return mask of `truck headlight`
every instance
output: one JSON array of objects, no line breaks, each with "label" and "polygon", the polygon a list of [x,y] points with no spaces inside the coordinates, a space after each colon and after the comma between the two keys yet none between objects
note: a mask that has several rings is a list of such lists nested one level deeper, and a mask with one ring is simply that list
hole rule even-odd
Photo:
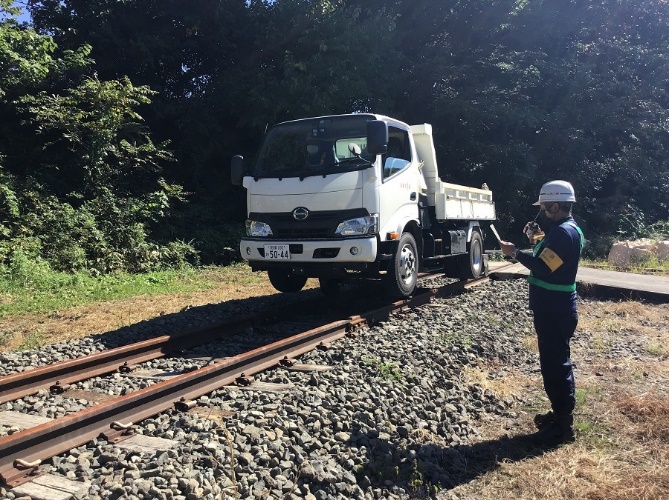
[{"label": "truck headlight", "polygon": [[375,235],[378,231],[379,225],[378,214],[371,214],[373,215],[346,220],[340,223],[334,233],[343,236],[352,236]]},{"label": "truck headlight", "polygon": [[265,237],[269,236],[273,234],[271,229],[269,225],[263,222],[256,221],[250,220],[246,220],[246,232],[247,236],[254,237]]}]

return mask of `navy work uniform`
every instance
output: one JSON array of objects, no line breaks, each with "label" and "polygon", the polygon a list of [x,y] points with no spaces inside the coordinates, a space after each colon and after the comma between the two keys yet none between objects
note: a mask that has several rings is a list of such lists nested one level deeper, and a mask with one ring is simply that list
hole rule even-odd
[{"label": "navy work uniform", "polygon": [[558,416],[571,415],[575,407],[575,388],[569,342],[575,331],[578,321],[576,283],[576,276],[584,239],[582,232],[572,216],[554,223],[547,229],[545,237],[535,246],[533,255],[519,252],[515,255],[517,261],[529,269],[529,308],[534,312],[534,324],[538,339],[541,371],[545,390],[552,406],[553,413]]}]

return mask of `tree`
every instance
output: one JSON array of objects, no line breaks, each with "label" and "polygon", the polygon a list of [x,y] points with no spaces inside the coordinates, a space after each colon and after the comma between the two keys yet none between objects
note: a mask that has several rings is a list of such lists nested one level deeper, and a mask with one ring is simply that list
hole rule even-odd
[{"label": "tree", "polygon": [[186,246],[173,245],[162,246],[148,236],[149,224],[166,216],[171,200],[181,197],[181,187],[162,180],[161,169],[172,158],[165,144],[155,144],[137,109],[148,104],[154,92],[143,86],[136,87],[127,79],[101,81],[91,72],[90,47],[61,51],[50,36],[40,35],[10,18],[0,22],[0,112],[3,133],[0,139],[0,263],[11,259],[15,252],[22,251],[35,259],[44,259],[56,268],[67,270],[86,268],[104,272],[116,269],[141,270],[161,265],[160,256],[175,250],[168,258],[180,260],[189,250]]},{"label": "tree", "polygon": [[526,208],[543,181],[564,177],[575,183],[579,199],[578,214],[592,235],[624,233],[631,219],[642,225],[669,218],[665,194],[669,175],[667,161],[666,98],[668,17],[662,3],[649,0],[635,4],[613,0],[604,2],[548,0],[537,2],[449,1],[434,7],[426,2],[406,2],[398,0],[392,4],[398,16],[398,32],[407,34],[406,27],[413,27],[418,36],[403,43],[405,61],[410,61],[403,109],[417,111],[409,118],[433,123],[442,177],[469,185],[485,181],[495,192],[499,215],[511,230],[519,231],[529,215]]},{"label": "tree", "polygon": [[562,177],[575,183],[582,224],[593,234],[624,234],[632,221],[643,224],[669,219],[666,197],[667,179],[667,17],[663,2],[545,0],[538,2],[501,1],[355,0],[198,0],[186,9],[177,1],[102,0],[30,0],[36,25],[44,33],[52,33],[60,46],[71,50],[90,42],[101,80],[128,77],[135,83],[160,91],[144,115],[159,141],[171,139],[177,161],[164,172],[170,181],[185,185],[201,208],[197,225],[184,223],[177,233],[184,235],[215,220],[201,218],[202,211],[218,218],[243,217],[243,194],[227,186],[224,165],[234,153],[252,157],[268,124],[311,115],[368,110],[392,115],[410,123],[428,122],[433,124],[442,178],[472,186],[485,182],[494,190],[500,219],[509,231],[519,231],[529,216],[528,206],[545,180]]}]

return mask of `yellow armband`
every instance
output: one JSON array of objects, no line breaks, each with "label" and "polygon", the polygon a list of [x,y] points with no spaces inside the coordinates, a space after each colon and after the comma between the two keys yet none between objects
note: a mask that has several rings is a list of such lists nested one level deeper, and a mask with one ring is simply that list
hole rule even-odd
[{"label": "yellow armband", "polygon": [[555,252],[548,248],[546,248],[540,253],[538,257],[548,266],[551,272],[555,272],[563,263],[563,261]]}]

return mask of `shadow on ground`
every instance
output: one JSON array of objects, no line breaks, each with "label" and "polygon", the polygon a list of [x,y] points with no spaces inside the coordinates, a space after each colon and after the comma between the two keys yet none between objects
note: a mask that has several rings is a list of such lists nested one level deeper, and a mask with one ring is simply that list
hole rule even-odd
[{"label": "shadow on ground", "polygon": [[538,446],[532,443],[528,434],[490,440],[472,444],[444,447],[428,444],[414,446],[408,449],[400,448],[395,444],[374,437],[375,433],[355,437],[356,447],[367,443],[371,460],[366,467],[358,472],[358,482],[361,487],[385,488],[392,491],[394,487],[401,488],[413,498],[447,498],[448,490],[470,482],[482,475],[498,468],[501,463],[516,462],[539,456],[556,448]]}]

